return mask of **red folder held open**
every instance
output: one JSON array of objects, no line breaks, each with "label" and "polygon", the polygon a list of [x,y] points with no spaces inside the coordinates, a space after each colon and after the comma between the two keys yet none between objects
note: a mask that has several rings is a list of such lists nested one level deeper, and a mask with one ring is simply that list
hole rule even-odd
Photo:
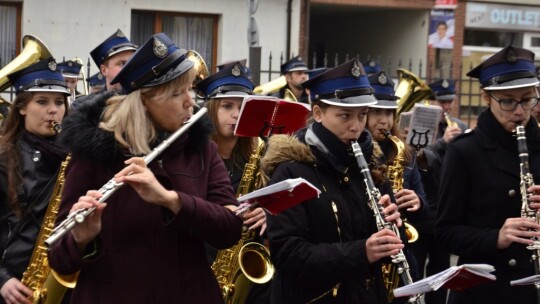
[{"label": "red folder held open", "polygon": [[295,132],[299,129],[305,127],[307,118],[310,112],[309,105],[266,96],[256,96],[252,95],[244,97],[237,124],[234,131],[236,136],[251,137],[259,137],[266,138],[274,134],[291,134]]},{"label": "red folder held open", "polygon": [[239,197],[238,200],[241,204],[235,213],[240,214],[250,209],[261,207],[265,209],[269,212],[274,215],[305,201],[319,196],[321,191],[303,178],[297,178],[293,179],[288,179],[260,189]]}]

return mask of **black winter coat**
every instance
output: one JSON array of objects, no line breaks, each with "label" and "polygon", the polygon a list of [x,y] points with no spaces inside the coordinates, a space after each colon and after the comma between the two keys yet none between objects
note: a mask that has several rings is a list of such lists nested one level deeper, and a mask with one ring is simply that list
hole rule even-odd
[{"label": "black winter coat", "polygon": [[[272,261],[276,267],[271,294],[271,303],[306,303],[310,301],[314,303],[386,303],[386,294],[381,275],[381,263],[368,263],[365,246],[366,239],[377,230],[372,211],[368,208],[366,189],[354,157],[345,145],[336,138],[320,141],[321,135],[305,129],[297,135],[301,141],[306,142],[306,131],[312,139],[310,146],[294,140],[280,144],[270,139],[267,152],[262,161],[262,168],[267,170],[269,162],[276,166],[272,175],[270,183],[292,178],[302,177],[322,191],[319,198],[310,200],[289,209],[276,216],[267,215],[267,235],[270,245]],[[371,159],[373,147],[369,133],[365,131],[359,140],[367,160]],[[320,150],[321,143],[335,152],[341,150],[341,154],[332,156]],[[390,193],[389,183],[385,183],[380,189],[382,193]],[[279,151],[283,157],[274,157],[274,151]],[[337,295],[332,294],[337,288]]]},{"label": "black winter coat", "polygon": [[[486,263],[495,266],[497,281],[492,283],[485,283],[461,292],[451,292],[451,303],[468,304],[496,303],[537,303],[534,287],[510,287],[509,281],[534,275],[531,253],[525,245],[514,243],[504,250],[496,249],[499,231],[506,219],[520,217],[521,202],[520,191],[520,164],[515,136],[504,130],[489,109],[480,115],[477,127],[474,131],[460,136],[448,146],[443,166],[436,227],[437,244],[446,248],[452,253],[459,256],[458,264],[471,263]],[[540,180],[540,131],[536,123],[531,120],[526,127],[530,166],[536,185]]]},{"label": "black winter coat", "polygon": [[[13,277],[21,279],[23,273],[26,269],[30,260],[38,234],[52,194],[60,164],[67,154],[53,142],[23,131],[17,143],[22,177],[22,184],[18,191],[18,203],[22,214],[19,218],[7,205],[7,178],[4,165],[0,166],[0,245],[2,258],[0,264],[0,287]],[[0,297],[0,303],[4,303],[2,297]]]}]

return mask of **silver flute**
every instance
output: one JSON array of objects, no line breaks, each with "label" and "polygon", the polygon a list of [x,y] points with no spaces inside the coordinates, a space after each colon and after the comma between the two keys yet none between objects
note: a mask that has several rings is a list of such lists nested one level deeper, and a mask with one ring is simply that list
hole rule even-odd
[{"label": "silver flute", "polygon": [[[377,227],[379,231],[386,228],[395,233],[400,239],[400,233],[398,227],[391,222],[385,221],[383,214],[383,207],[378,203],[381,197],[380,190],[375,185],[368,165],[361,149],[357,141],[351,141],[352,150],[356,159],[363,178],[366,185],[367,194],[369,199],[368,205],[374,214]],[[403,250],[401,250],[395,255],[391,256],[392,263],[396,265],[398,274],[405,285],[409,285],[413,283],[413,280],[410,271],[410,267]],[[419,294],[408,298],[408,303],[422,304],[423,302]]]},{"label": "silver flute", "polygon": [[[78,224],[82,223],[88,215],[95,211],[96,207],[86,208],[79,209],[72,213],[63,221],[59,225],[54,228],[49,237],[45,240],[45,244],[49,247],[53,245]],[[167,148],[207,112],[207,108],[203,107],[197,113],[192,116],[190,120],[184,123],[180,128],[170,135],[161,143],[148,154],[144,158],[145,164],[149,164],[153,160]],[[124,185],[124,183],[118,183],[112,178],[103,186],[97,191],[103,195],[98,201],[98,203],[102,203],[110,197],[113,193]]]}]

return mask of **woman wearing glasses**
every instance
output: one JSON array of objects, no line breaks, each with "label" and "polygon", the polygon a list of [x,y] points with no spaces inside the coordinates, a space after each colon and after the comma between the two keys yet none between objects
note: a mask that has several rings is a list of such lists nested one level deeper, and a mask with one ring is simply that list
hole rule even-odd
[{"label": "woman wearing glasses", "polygon": [[[517,124],[524,124],[530,163],[530,170],[536,183],[540,182],[540,129],[531,116],[531,110],[538,102],[538,80],[535,76],[533,53],[522,48],[506,47],[469,72],[468,76],[479,79],[482,90],[482,100],[489,106],[478,118],[477,126],[473,131],[458,137],[448,146],[443,166],[436,229],[437,243],[459,256],[458,264],[471,263],[484,263],[493,265],[496,270],[496,281],[478,285],[460,292],[451,290],[448,303],[493,303],[494,299],[499,303],[538,303],[538,297],[534,286],[511,286],[510,281],[535,275],[534,264],[531,260],[533,251],[526,248],[533,243],[532,237],[540,237],[540,224],[521,217],[522,198],[520,192],[520,162],[517,140],[514,131]],[[529,187],[531,207],[535,209],[540,208],[540,185]]]}]

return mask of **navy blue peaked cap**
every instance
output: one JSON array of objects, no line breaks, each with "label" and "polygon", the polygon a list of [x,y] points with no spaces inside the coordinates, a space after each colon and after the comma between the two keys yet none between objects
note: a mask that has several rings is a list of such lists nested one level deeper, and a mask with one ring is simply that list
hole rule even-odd
[{"label": "navy blue peaked cap", "polygon": [[445,101],[452,101],[456,98],[455,84],[454,80],[448,79],[440,79],[429,84],[429,86],[434,94],[434,96],[436,100]]},{"label": "navy blue peaked cap", "polygon": [[112,56],[118,53],[125,51],[133,51],[137,50],[137,45],[133,44],[123,33],[119,28],[118,30],[99,45],[95,49],[90,52],[91,57],[99,69],[102,63]]},{"label": "navy blue peaked cap", "polygon": [[62,75],[58,70],[55,60],[51,56],[51,58],[41,60],[29,66],[7,76],[15,89],[17,95],[22,92],[57,92],[69,95],[66,83]]},{"label": "navy blue peaked cap", "polygon": [[316,77],[316,76],[325,72],[329,69],[325,67],[320,67],[322,68],[317,68],[309,70],[308,71],[309,78],[311,78]]},{"label": "navy blue peaked cap", "polygon": [[501,90],[519,88],[539,85],[539,81],[536,75],[534,63],[534,53],[526,49],[512,46],[508,46],[496,53],[467,73],[467,76],[480,79],[481,87],[485,90]]},{"label": "navy blue peaked cap", "polygon": [[183,49],[177,47],[168,36],[163,33],[158,33],[150,37],[134,54],[118,74],[111,82],[111,84],[121,83],[125,95],[143,87],[153,87],[170,81],[180,76],[193,67],[194,62],[186,58],[187,50]]},{"label": "navy blue peaked cap", "polygon": [[396,100],[400,98],[395,95],[395,91],[394,89],[395,85],[391,78],[383,71],[381,71],[376,73],[369,76],[368,77],[370,84],[374,91],[375,98],[377,99],[377,103],[369,107],[378,108],[395,109],[397,108],[397,104]]},{"label": "navy blue peaked cap", "polygon": [[79,77],[80,69],[81,71],[82,66],[81,64],[75,61],[69,60],[70,61],[65,61],[57,64],[57,69],[61,72],[64,77],[77,78]]},{"label": "navy blue peaked cap", "polygon": [[230,97],[242,97],[253,94],[254,85],[245,73],[245,69],[241,62],[236,62],[233,64],[229,64],[222,68],[220,71],[201,81],[196,85],[198,90],[203,93],[206,99]]},{"label": "navy blue peaked cap", "polygon": [[374,95],[367,76],[362,65],[356,58],[318,75],[302,83],[303,87],[309,89],[311,102],[320,101],[328,104],[345,107],[355,107],[372,105],[376,103]]},{"label": "navy blue peaked cap", "polygon": [[106,84],[106,80],[104,76],[99,72],[95,74],[88,78],[88,83],[90,87],[101,86],[99,85],[104,85]]},{"label": "navy blue peaked cap", "polygon": [[288,61],[281,65],[281,73],[282,75],[290,72],[297,71],[308,71],[308,67],[300,56],[297,56],[292,58]]},{"label": "navy blue peaked cap", "polygon": [[371,75],[382,71],[382,69],[380,65],[374,60],[368,60],[363,63],[364,69],[367,75]]}]

